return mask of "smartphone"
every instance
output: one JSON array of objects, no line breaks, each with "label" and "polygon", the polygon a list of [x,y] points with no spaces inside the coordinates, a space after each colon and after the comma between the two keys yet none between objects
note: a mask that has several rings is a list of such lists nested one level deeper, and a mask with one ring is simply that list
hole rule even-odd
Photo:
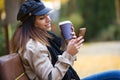
[{"label": "smartphone", "polygon": [[84,37],[86,32],[86,28],[80,28],[78,33],[78,37],[81,36],[83,36]]}]

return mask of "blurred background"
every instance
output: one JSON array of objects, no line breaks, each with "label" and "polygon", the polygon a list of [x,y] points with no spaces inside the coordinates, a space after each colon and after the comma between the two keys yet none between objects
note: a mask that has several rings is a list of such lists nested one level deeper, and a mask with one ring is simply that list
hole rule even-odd
[{"label": "blurred background", "polygon": [[[86,27],[87,29],[87,31],[85,35],[85,41],[83,46],[80,50],[79,52],[77,61],[75,63],[74,67],[77,71],[80,76],[83,77],[87,75],[92,74],[98,72],[107,70],[120,69],[120,0],[43,0],[45,3],[45,5],[53,9],[53,10],[50,15],[50,16],[52,20],[52,31],[56,33],[59,36],[61,36],[59,30],[59,28],[58,23],[61,21],[68,20],[72,21],[73,24],[75,28],[76,33],[78,33],[79,28]],[[16,17],[18,10],[20,6],[25,0],[0,0],[0,56],[4,55],[9,54],[10,45],[9,44],[11,38],[14,32],[14,31],[19,23],[19,22],[16,21]]]}]

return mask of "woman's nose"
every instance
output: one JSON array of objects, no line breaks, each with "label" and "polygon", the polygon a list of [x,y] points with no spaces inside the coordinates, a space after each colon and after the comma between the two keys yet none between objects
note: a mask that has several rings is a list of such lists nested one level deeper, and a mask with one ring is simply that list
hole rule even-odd
[{"label": "woman's nose", "polygon": [[47,21],[48,23],[49,21],[50,23],[51,19],[49,15],[46,15]]}]

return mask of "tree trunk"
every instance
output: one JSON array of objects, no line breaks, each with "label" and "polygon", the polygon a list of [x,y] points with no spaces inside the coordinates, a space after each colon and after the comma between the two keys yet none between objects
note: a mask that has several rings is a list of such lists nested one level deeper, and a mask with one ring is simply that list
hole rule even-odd
[{"label": "tree trunk", "polygon": [[5,6],[6,18],[4,24],[5,35],[6,41],[6,53],[9,54],[10,52],[9,39],[9,30],[8,25],[16,22],[16,18],[17,16],[19,5],[19,1],[17,0],[5,0]]},{"label": "tree trunk", "polygon": [[120,0],[115,0],[116,13],[116,20],[118,25],[120,25]]},{"label": "tree trunk", "polygon": [[16,18],[19,6],[19,1],[17,0],[5,0],[5,4],[6,18],[6,23],[9,24],[14,23],[16,20]]}]

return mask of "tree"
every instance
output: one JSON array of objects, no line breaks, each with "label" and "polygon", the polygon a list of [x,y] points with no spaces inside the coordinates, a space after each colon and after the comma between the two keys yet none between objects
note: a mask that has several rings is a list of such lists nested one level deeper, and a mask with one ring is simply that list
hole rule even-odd
[{"label": "tree", "polygon": [[[9,48],[10,50],[9,41],[9,30],[8,25],[13,24],[17,23],[16,22],[16,19],[18,11],[20,4],[23,0],[5,0],[5,6],[6,18],[4,24],[4,28],[5,32],[6,42],[5,41],[6,45],[6,52],[7,54],[10,53]],[[10,25],[10,27],[11,27],[11,26]]]},{"label": "tree", "polygon": [[114,23],[115,17],[115,9],[114,0],[77,0],[77,2],[79,6],[80,9],[79,10],[80,14],[81,13],[84,20],[83,26],[87,27],[87,33],[86,37],[87,35],[86,39],[87,38],[86,40],[91,40],[89,39],[97,37],[100,32],[104,29],[108,27],[109,27],[109,25]]}]

